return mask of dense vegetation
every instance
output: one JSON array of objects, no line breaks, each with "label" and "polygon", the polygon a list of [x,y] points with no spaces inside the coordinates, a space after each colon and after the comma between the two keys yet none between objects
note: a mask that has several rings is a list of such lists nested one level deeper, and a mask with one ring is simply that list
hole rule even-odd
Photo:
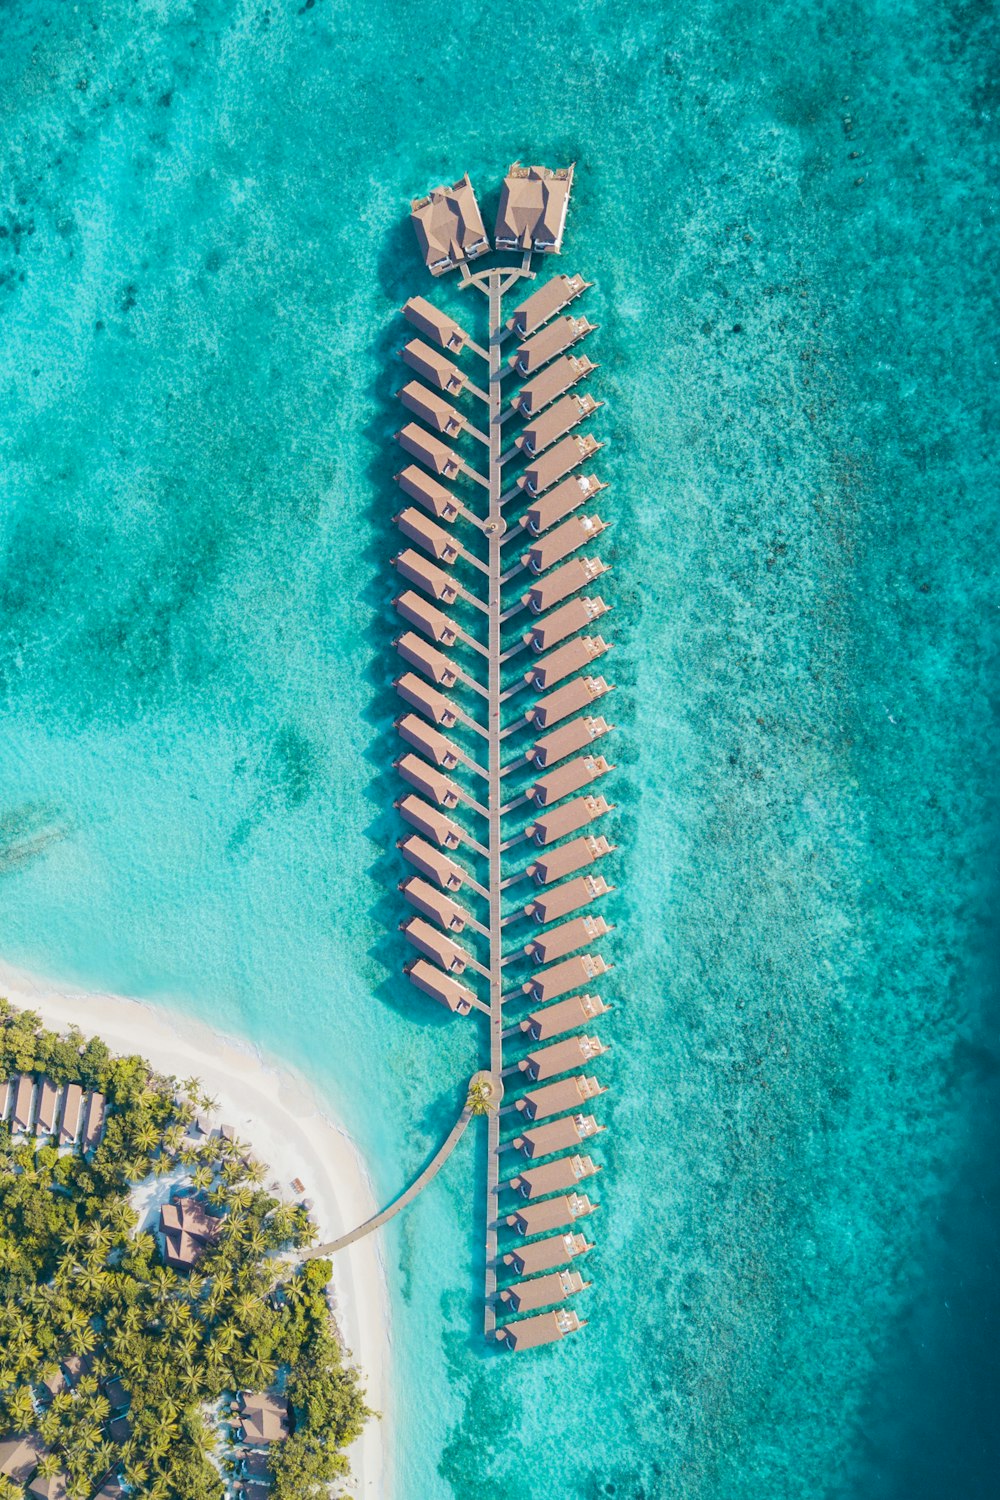
[{"label": "dense vegetation", "polygon": [[[0,1079],[23,1071],[102,1090],[108,1100],[107,1132],[91,1159],[60,1152],[48,1142],[13,1143],[7,1125],[0,1126],[0,1436],[37,1430],[71,1480],[70,1496],[88,1500],[111,1469],[152,1500],[222,1500],[225,1485],[209,1455],[218,1442],[214,1412],[225,1393],[263,1390],[280,1375],[295,1411],[295,1432],[272,1450],[275,1500],[316,1500],[348,1469],[341,1450],[357,1436],[368,1415],[354,1371],[343,1364],[324,1293],[331,1265],[313,1259],[298,1267],[287,1253],[309,1242],[313,1231],[304,1209],[281,1204],[259,1186],[263,1171],[240,1144],[214,1136],[195,1142],[187,1132],[199,1099],[197,1080],[188,1080],[179,1101],[177,1081],[155,1075],[139,1057],[114,1058],[101,1041],[41,1030],[38,1017],[0,1002]],[[154,1235],[136,1232],[137,1218],[128,1198],[131,1184],[183,1167],[224,1226],[192,1273],[178,1273],[164,1266]],[[73,1388],[40,1405],[39,1382],[71,1354],[91,1354],[94,1368]],[[116,1445],[107,1434],[109,1407],[99,1380],[118,1375],[130,1397],[131,1436]],[[0,1500],[23,1494],[0,1477]]]}]

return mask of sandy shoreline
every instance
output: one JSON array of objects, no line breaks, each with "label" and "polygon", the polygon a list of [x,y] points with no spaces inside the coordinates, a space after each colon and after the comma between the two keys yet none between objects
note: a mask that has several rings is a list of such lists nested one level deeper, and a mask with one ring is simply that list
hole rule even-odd
[{"label": "sandy shoreline", "polygon": [[[319,1110],[312,1089],[301,1076],[268,1064],[254,1048],[163,1008],[113,995],[72,989],[0,962],[0,996],[36,1011],[46,1025],[62,1031],[72,1024],[102,1037],[114,1051],[144,1055],[157,1070],[181,1078],[197,1075],[208,1093],[219,1099],[219,1116],[233,1126],[269,1169],[265,1182],[279,1181],[289,1197],[291,1179],[300,1178],[310,1198],[322,1241],[337,1237],[378,1211],[363,1160],[350,1138]],[[333,1283],[341,1332],[363,1376],[369,1406],[383,1417],[368,1423],[363,1435],[348,1453],[353,1470],[349,1491],[367,1500],[388,1500],[391,1491],[388,1458],[390,1346],[387,1285],[376,1235],[339,1252],[334,1264]]]}]

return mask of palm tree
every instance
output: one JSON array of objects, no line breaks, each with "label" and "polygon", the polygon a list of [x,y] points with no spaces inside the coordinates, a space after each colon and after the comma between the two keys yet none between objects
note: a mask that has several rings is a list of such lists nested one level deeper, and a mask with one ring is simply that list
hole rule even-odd
[{"label": "palm tree", "polygon": [[19,1385],[7,1399],[7,1408],[10,1424],[14,1431],[26,1429],[33,1423],[35,1412],[35,1405],[30,1385]]},{"label": "palm tree", "polygon": [[491,1082],[478,1075],[470,1084],[467,1097],[466,1107],[471,1115],[476,1116],[488,1115],[496,1109]]},{"label": "palm tree", "polygon": [[207,1165],[199,1165],[192,1174],[192,1182],[195,1187],[200,1190],[208,1190],[211,1186],[215,1175]]}]

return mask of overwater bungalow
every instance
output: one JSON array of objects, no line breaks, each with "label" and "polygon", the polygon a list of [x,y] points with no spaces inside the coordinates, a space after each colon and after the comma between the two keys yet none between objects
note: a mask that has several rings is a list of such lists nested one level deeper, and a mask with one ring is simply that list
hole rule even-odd
[{"label": "overwater bungalow", "polygon": [[402,817],[421,833],[442,848],[454,850],[460,847],[463,840],[463,831],[459,826],[438,809],[415,795],[411,794],[394,802]]},{"label": "overwater bungalow", "polygon": [[519,304],[507,321],[506,329],[522,338],[529,336],[550,319],[560,312],[593,284],[577,274],[571,275],[560,274],[541,284],[526,300]]},{"label": "overwater bungalow", "polygon": [[469,341],[469,336],[456,321],[422,297],[416,296],[408,299],[401,310],[404,316],[413,326],[445,348],[459,353]]},{"label": "overwater bungalow", "polygon": [[565,678],[582,670],[610,649],[610,644],[600,636],[580,636],[557,648],[531,667],[524,675],[524,680],[530,686],[540,691],[549,690]]},{"label": "overwater bungalow", "polygon": [[519,1061],[518,1068],[532,1082],[542,1082],[590,1062],[608,1050],[600,1038],[584,1034],[569,1037],[551,1044],[532,1053]]},{"label": "overwater bungalow", "polygon": [[547,811],[525,829],[526,836],[540,846],[546,846],[579,830],[615,808],[601,795],[588,794],[564,803]]},{"label": "overwater bungalow", "polygon": [[554,170],[541,166],[524,167],[516,161],[509,169],[502,186],[495,231],[496,249],[558,253],[561,248],[574,171],[574,166]]},{"label": "overwater bungalow", "polygon": [[570,755],[588,747],[596,739],[610,732],[611,727],[602,716],[584,716],[556,728],[538,739],[527,752],[527,757],[539,768],[548,767]]},{"label": "overwater bungalow", "polygon": [[508,360],[508,367],[519,375],[527,377],[535,374],[553,359],[564,353],[597,327],[584,316],[576,317],[567,315],[556,319],[522,343]]},{"label": "overwater bungalow", "polygon": [[550,806],[562,798],[582,789],[614,768],[603,756],[587,755],[565,763],[537,780],[529,790],[528,794],[537,805],[543,807]]},{"label": "overwater bungalow", "polygon": [[500,1291],[500,1298],[512,1312],[525,1313],[556,1304],[589,1287],[591,1283],[585,1283],[578,1272],[567,1270],[517,1283]]},{"label": "overwater bungalow", "polygon": [[396,842],[397,846],[405,859],[444,890],[455,892],[461,890],[467,875],[465,870],[420,836],[413,833]]},{"label": "overwater bungalow", "polygon": [[582,420],[603,405],[588,394],[570,393],[556,402],[523,428],[521,432],[514,440],[514,445],[530,458],[538,455],[573,429]]},{"label": "overwater bungalow", "polygon": [[578,382],[591,374],[598,367],[585,354],[575,355],[567,354],[555,360],[524,384],[511,401],[511,408],[526,418],[534,417],[543,409],[575,386]]},{"label": "overwater bungalow", "polygon": [[438,480],[416,465],[409,465],[393,477],[406,494],[436,518],[450,523],[457,519],[460,509],[457,499]]},{"label": "overwater bungalow", "polygon": [[588,835],[560,846],[537,857],[526,872],[539,884],[547,884],[571,874],[613,851],[615,847],[603,836]]},{"label": "overwater bungalow", "polygon": [[551,891],[545,891],[524,907],[524,914],[542,924],[561,918],[613,890],[603,876],[578,876]]},{"label": "overwater bungalow", "polygon": [[39,1093],[35,1132],[37,1137],[46,1137],[55,1134],[59,1089],[46,1077],[42,1081]]},{"label": "overwater bungalow", "polygon": [[604,1130],[604,1126],[599,1124],[593,1115],[581,1114],[561,1117],[526,1131],[514,1138],[512,1145],[530,1159],[543,1157],[570,1148]]},{"label": "overwater bungalow", "polygon": [[448,646],[454,645],[459,638],[458,628],[449,617],[412,591],[406,591],[393,600],[394,607],[401,617],[421,631],[435,642]]},{"label": "overwater bungalow", "polygon": [[409,942],[446,972],[457,975],[463,973],[468,964],[470,956],[467,951],[438,929],[416,915],[400,926]]},{"label": "overwater bungalow", "polygon": [[578,677],[556,688],[538,700],[525,713],[525,717],[538,728],[550,728],[568,717],[585,709],[613,689],[603,676],[586,675]]},{"label": "overwater bungalow", "polygon": [[456,980],[443,972],[425,958],[420,958],[405,966],[404,971],[419,989],[453,1012],[462,1015],[469,1014],[475,1000],[474,993]]},{"label": "overwater bungalow", "polygon": [[16,1133],[28,1133],[32,1129],[35,1095],[35,1078],[29,1074],[19,1074],[15,1080],[14,1099],[11,1120],[12,1131]]},{"label": "overwater bungalow", "polygon": [[396,760],[394,764],[400,775],[418,790],[428,796],[439,806],[451,808],[457,806],[459,799],[457,786],[451,779],[425,762],[415,754],[408,753]]},{"label": "overwater bungalow", "polygon": [[523,636],[524,641],[537,652],[548,650],[607,613],[610,608],[600,596],[593,598],[587,597],[575,599],[568,604],[554,611]]},{"label": "overwater bungalow", "polygon": [[415,507],[407,507],[392,518],[402,533],[437,561],[450,565],[455,563],[461,553],[461,548],[452,535]]},{"label": "overwater bungalow", "polygon": [[415,423],[409,423],[393,435],[404,450],[424,464],[434,472],[447,478],[454,478],[461,470],[461,461],[457,454],[437,437]]},{"label": "overwater bungalow", "polygon": [[399,883],[399,888],[407,901],[424,915],[435,921],[446,931],[462,932],[469,920],[469,913],[461,906],[418,876],[412,876]]},{"label": "overwater bungalow", "polygon": [[608,486],[594,474],[586,475],[571,474],[542,496],[532,502],[521,517],[518,524],[536,537],[570,514],[587,500]]},{"label": "overwater bungalow", "polygon": [[59,1146],[71,1146],[75,1144],[79,1130],[83,1100],[83,1091],[79,1084],[72,1083],[65,1087],[59,1133]]},{"label": "overwater bungalow", "polygon": [[587,558],[573,558],[538,581],[522,597],[522,603],[537,615],[543,613],[609,570],[608,566],[598,556]]},{"label": "overwater bungalow", "polygon": [[433,390],[417,381],[411,381],[398,392],[402,404],[436,431],[453,437],[459,435],[468,424],[461,412]]},{"label": "overwater bungalow", "polygon": [[572,1309],[562,1308],[511,1322],[495,1330],[495,1337],[513,1351],[517,1352],[546,1345],[555,1342],[587,1325]]},{"label": "overwater bungalow", "polygon": [[521,558],[521,562],[534,574],[539,575],[600,535],[610,524],[596,514],[587,516],[574,516],[535,542]]},{"label": "overwater bungalow", "polygon": [[534,1201],[553,1193],[572,1189],[582,1180],[598,1173],[602,1168],[589,1156],[576,1154],[562,1157],[525,1170],[510,1180],[507,1186],[529,1201]]},{"label": "overwater bungalow", "polygon": [[443,694],[424,679],[410,671],[395,679],[393,684],[398,695],[406,702],[423,714],[434,723],[450,728],[457,723],[459,717],[457,707]]},{"label": "overwater bungalow", "polygon": [[443,734],[412,713],[403,716],[395,721],[395,725],[403,739],[436,764],[450,770],[457,766],[460,758],[456,748]]},{"label": "overwater bungalow", "polygon": [[593,1249],[594,1245],[586,1240],[584,1235],[577,1233],[567,1233],[543,1240],[537,1240],[527,1244],[518,1246],[503,1255],[503,1264],[513,1270],[520,1276],[537,1274],[549,1270]]},{"label": "overwater bungalow", "polygon": [[515,1108],[529,1120],[538,1120],[569,1111],[577,1111],[582,1103],[598,1096],[607,1090],[595,1078],[579,1074],[528,1092],[515,1101]]},{"label": "overwater bungalow", "polygon": [[393,644],[400,656],[412,666],[424,674],[433,683],[447,687],[453,687],[458,680],[458,670],[450,658],[413,632],[407,632],[395,639]]},{"label": "overwater bungalow", "polygon": [[524,982],[521,989],[536,1003],[544,1003],[556,999],[572,990],[585,987],[591,981],[608,970],[609,966],[600,954],[580,954],[559,963]]},{"label": "overwater bungalow", "polygon": [[433,598],[447,604],[454,603],[459,595],[458,585],[452,577],[420,554],[411,549],[406,549],[391,559],[392,564],[403,577],[416,585]]},{"label": "overwater bungalow", "polygon": [[592,1203],[587,1195],[572,1193],[534,1203],[518,1206],[506,1219],[506,1224],[524,1237],[561,1228],[593,1213],[598,1205]]},{"label": "overwater bungalow", "polygon": [[591,433],[579,434],[571,433],[531,461],[516,481],[519,488],[532,498],[538,497],[588,459],[603,446]]},{"label": "overwater bungalow", "polygon": [[531,1014],[519,1022],[520,1030],[534,1041],[546,1041],[587,1024],[598,1016],[607,1012],[608,1008],[599,995],[583,994],[559,1001]]},{"label": "overwater bungalow", "polygon": [[524,953],[536,964],[551,963],[587,946],[615,929],[601,916],[584,915],[573,918],[536,937],[524,947]]},{"label": "overwater bungalow", "polygon": [[467,378],[457,365],[421,340],[415,339],[408,342],[401,351],[402,360],[419,375],[440,389],[455,395],[461,394],[468,383]]},{"label": "overwater bungalow", "polygon": [[463,262],[475,259],[488,251],[490,246],[469,176],[467,172],[458,182],[433,188],[425,197],[411,200],[411,222],[427,266],[433,276],[439,276]]}]

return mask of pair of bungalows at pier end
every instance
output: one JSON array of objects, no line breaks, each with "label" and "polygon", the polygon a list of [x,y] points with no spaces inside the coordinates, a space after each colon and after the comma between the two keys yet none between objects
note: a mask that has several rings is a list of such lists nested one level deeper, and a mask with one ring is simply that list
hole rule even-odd
[{"label": "pair of bungalows at pier end", "polygon": [[584,1325],[571,1300],[589,1285],[576,1265],[590,1249],[591,1182],[601,1167],[590,1151],[600,1131],[600,1020],[609,1008],[597,990],[609,965],[595,946],[611,929],[597,907],[611,889],[603,861],[614,849],[601,824],[607,814],[606,697],[603,576],[609,569],[593,547],[609,524],[593,507],[606,486],[590,466],[602,444],[583,424],[601,405],[585,384],[596,367],[586,352],[593,327],[581,305],[590,283],[578,274],[538,272],[561,248],[574,170],[512,166],[501,189],[491,270],[476,264],[492,250],[469,176],[413,202],[411,218],[429,271],[435,278],[456,270],[461,286],[485,293],[490,325],[480,344],[472,335],[474,304],[455,317],[418,295],[406,301],[399,430],[397,596],[399,776],[405,785],[395,804],[405,826],[397,845],[409,869],[399,886],[408,910],[400,929],[413,952],[404,969],[416,989],[459,1016],[488,1017],[495,1097],[505,1100],[490,1122],[486,1329],[515,1350],[553,1342]]}]

